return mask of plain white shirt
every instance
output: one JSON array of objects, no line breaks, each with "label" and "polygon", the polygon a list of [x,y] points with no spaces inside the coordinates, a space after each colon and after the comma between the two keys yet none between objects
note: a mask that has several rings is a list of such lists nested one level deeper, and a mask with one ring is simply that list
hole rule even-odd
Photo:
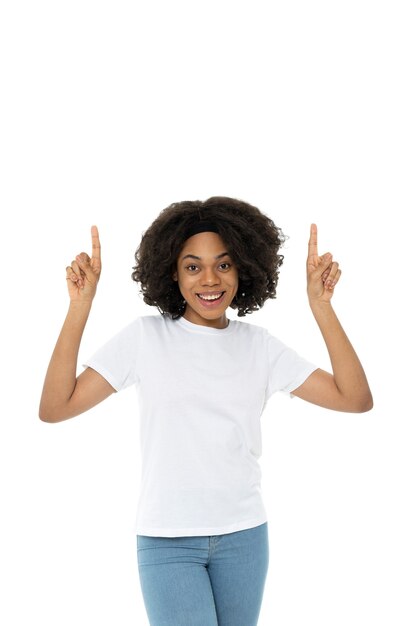
[{"label": "plain white shirt", "polygon": [[140,316],[99,349],[85,364],[98,372],[118,391],[136,384],[139,403],[141,460],[141,486],[135,526],[136,534],[169,537],[225,534],[257,526],[267,521],[261,490],[261,471],[258,461],[262,451],[260,418],[270,396],[278,391],[290,394],[318,367],[303,358],[262,327],[244,322],[231,320],[225,329],[217,329],[192,323],[182,317],[174,321],[167,315]]}]

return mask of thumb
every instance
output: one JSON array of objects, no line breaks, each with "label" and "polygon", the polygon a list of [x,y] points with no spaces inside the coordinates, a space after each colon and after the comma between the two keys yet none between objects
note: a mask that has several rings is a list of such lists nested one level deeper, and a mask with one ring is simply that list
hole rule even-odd
[{"label": "thumb", "polygon": [[313,275],[317,277],[323,274],[323,273],[332,263],[332,254],[330,253],[326,253],[325,255],[321,256],[318,257],[318,263],[316,267],[315,267],[313,271]]},{"label": "thumb", "polygon": [[84,271],[85,274],[88,274],[90,271],[90,259],[88,255],[84,252],[82,252],[82,253],[76,256],[77,263],[78,263],[80,268]]},{"label": "thumb", "polygon": [[327,266],[332,260],[332,255],[331,253],[327,253],[321,257],[319,257],[320,261],[320,266]]}]

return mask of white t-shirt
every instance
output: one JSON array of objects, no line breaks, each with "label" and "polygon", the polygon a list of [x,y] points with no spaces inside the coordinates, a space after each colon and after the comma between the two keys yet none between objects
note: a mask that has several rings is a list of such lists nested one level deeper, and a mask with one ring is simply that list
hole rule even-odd
[{"label": "white t-shirt", "polygon": [[139,316],[84,363],[98,372],[118,391],[136,384],[140,412],[141,486],[135,526],[136,534],[169,537],[225,534],[257,526],[267,521],[261,493],[261,471],[258,462],[262,450],[260,417],[270,396],[279,390],[290,395],[317,367],[301,357],[262,327],[244,322],[231,320],[225,330],[194,324],[182,317],[173,321],[168,315]]}]

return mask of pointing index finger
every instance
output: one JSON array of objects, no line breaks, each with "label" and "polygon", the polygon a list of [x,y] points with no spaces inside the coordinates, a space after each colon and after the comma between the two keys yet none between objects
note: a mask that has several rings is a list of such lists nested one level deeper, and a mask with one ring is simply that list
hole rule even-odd
[{"label": "pointing index finger", "polygon": [[308,253],[309,257],[317,257],[318,255],[317,240],[318,239],[317,232],[317,225],[313,223],[312,222],[310,229],[310,237],[308,245]]},{"label": "pointing index finger", "polygon": [[92,259],[95,259],[100,260],[101,258],[101,247],[100,243],[98,230],[97,226],[93,225],[91,228],[92,246]]}]

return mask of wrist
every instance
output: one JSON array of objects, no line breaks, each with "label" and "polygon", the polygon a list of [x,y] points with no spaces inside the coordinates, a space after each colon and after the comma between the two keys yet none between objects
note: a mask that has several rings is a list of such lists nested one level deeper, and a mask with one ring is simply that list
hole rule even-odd
[{"label": "wrist", "polygon": [[309,304],[311,309],[313,313],[319,313],[323,312],[325,313],[332,310],[332,305],[330,301],[310,300],[309,299]]},{"label": "wrist", "polygon": [[329,299],[323,299],[319,297],[308,297],[309,302],[310,306],[326,306],[331,305],[331,300]]},{"label": "wrist", "polygon": [[92,300],[71,300],[69,304],[69,312],[77,313],[82,314],[88,313],[90,311],[92,304]]}]

